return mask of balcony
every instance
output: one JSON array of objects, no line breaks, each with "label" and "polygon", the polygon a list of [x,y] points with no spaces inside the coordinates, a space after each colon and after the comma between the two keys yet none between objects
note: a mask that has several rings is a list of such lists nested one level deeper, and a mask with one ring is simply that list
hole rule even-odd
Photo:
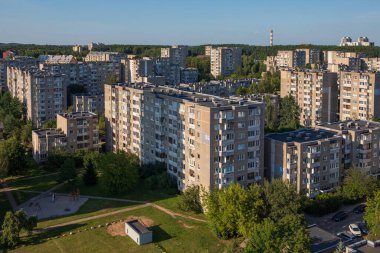
[{"label": "balcony", "polygon": [[358,152],[358,153],[363,154],[367,154],[372,152],[372,149],[360,149],[359,147]]},{"label": "balcony", "polygon": [[311,168],[320,167],[320,162],[316,162],[312,163],[307,163],[307,168]]}]

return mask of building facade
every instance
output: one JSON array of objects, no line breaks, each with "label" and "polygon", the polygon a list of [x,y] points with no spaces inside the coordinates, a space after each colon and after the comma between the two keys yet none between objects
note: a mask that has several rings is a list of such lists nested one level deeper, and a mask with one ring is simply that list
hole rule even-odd
[{"label": "building facade", "polygon": [[242,50],[243,49],[239,48],[216,47],[211,49],[211,57],[210,64],[211,64],[210,68],[211,73],[214,77],[225,76],[229,76],[241,66],[241,60]]},{"label": "building facade", "polygon": [[338,104],[338,96],[337,73],[333,73],[324,71],[311,71],[307,70],[303,71],[287,70],[281,70],[281,98],[290,95],[295,99],[301,109],[300,120],[300,124],[304,126],[315,126],[319,124],[330,122],[337,122]]},{"label": "building facade", "polygon": [[170,64],[179,65],[179,67],[186,68],[186,59],[188,55],[188,48],[187,46],[177,45],[179,46],[175,45],[169,48],[161,48],[161,58],[168,58],[170,63]]},{"label": "building facade", "polygon": [[73,103],[72,106],[73,112],[89,112],[94,113],[99,115],[104,113],[104,102],[103,95],[99,95],[79,94],[76,94],[72,95],[73,99],[72,98]]},{"label": "building facade", "polygon": [[371,120],[375,117],[380,118],[380,73],[366,72],[341,72],[339,81],[340,85],[340,119],[341,121],[361,119],[362,120]]},{"label": "building facade", "polygon": [[298,193],[304,193],[310,197],[314,197],[322,190],[330,190],[338,186],[343,174],[344,166],[342,160],[343,156],[342,151],[342,137],[335,134],[335,132],[324,130],[303,129],[292,132],[271,134],[265,136],[265,176],[271,180],[276,179],[281,179],[295,185]]},{"label": "building facade", "polygon": [[52,128],[50,129],[40,129],[32,131],[32,136],[33,156],[34,160],[39,163],[47,160],[50,153],[58,149],[66,149],[67,142],[67,138],[65,134],[59,129]]},{"label": "building facade", "polygon": [[143,163],[166,162],[168,174],[176,178],[180,191],[193,184],[202,185],[207,189],[214,188],[221,188],[235,182],[246,185],[262,180],[263,150],[264,110],[263,103],[240,100],[229,100],[197,93],[183,91],[166,87],[143,84],[124,84],[120,85],[105,85],[105,109],[107,140],[107,150],[112,151],[124,150],[138,155]]},{"label": "building facade", "polygon": [[198,69],[194,68],[181,68],[180,71],[180,82],[183,83],[194,83],[198,82],[198,78],[199,72],[198,74]]}]

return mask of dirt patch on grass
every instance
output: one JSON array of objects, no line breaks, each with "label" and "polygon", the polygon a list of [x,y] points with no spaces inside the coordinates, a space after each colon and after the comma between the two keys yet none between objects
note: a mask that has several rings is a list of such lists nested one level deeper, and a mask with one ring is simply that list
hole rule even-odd
[{"label": "dirt patch on grass", "polygon": [[147,227],[150,227],[154,225],[154,221],[151,219],[147,217],[143,216],[130,216],[126,219],[121,221],[114,222],[108,225],[106,229],[108,234],[109,233],[112,236],[126,236],[125,229],[125,222],[136,219],[138,220]]}]

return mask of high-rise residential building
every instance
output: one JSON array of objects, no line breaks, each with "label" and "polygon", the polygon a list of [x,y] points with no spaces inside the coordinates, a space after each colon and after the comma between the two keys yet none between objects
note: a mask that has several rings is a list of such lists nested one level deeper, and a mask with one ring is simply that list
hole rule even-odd
[{"label": "high-rise residential building", "polygon": [[27,114],[27,118],[32,121],[34,126],[39,127],[45,122],[50,120],[54,120],[57,113],[62,113],[67,109],[66,106],[67,85],[68,83],[66,75],[56,74],[46,71],[42,71],[35,67],[34,68],[14,67],[7,67],[7,83],[10,94],[20,100],[26,108]]},{"label": "high-rise residential building", "polygon": [[338,105],[338,96],[337,73],[327,72],[328,71],[306,70],[301,71],[291,70],[281,70],[281,98],[289,95],[293,96],[295,100],[298,104],[301,110],[300,119],[300,124],[304,126],[314,126],[322,123],[333,122],[337,121]]},{"label": "high-rise residential building", "polygon": [[285,68],[302,67],[306,65],[306,51],[304,50],[297,50],[295,51],[290,50],[286,51],[278,51],[277,56],[275,61],[278,68]]},{"label": "high-rise residential building", "polygon": [[198,69],[196,68],[181,68],[180,71],[180,82],[183,83],[194,83],[198,82],[198,74],[199,76]]},{"label": "high-rise residential building", "polygon": [[34,160],[38,162],[43,162],[47,160],[50,153],[54,152],[56,150],[61,149],[65,150],[67,145],[67,136],[63,133],[61,129],[50,128],[48,129],[38,129],[32,131],[32,136],[33,156]]},{"label": "high-rise residential building", "polygon": [[72,104],[72,108],[73,112],[89,112],[97,114],[103,114],[104,106],[104,100],[103,95],[99,95],[79,94],[74,94],[73,96],[72,94],[72,99],[73,103]]},{"label": "high-rise residential building", "polygon": [[57,128],[62,130],[62,132],[67,136],[67,140],[66,151],[73,152],[77,150],[99,150],[99,138],[98,117],[95,113],[87,112],[74,112],[72,113],[57,114]]},{"label": "high-rise residential building", "polygon": [[361,119],[362,120],[371,120],[375,117],[380,119],[380,73],[366,72],[340,72],[340,78],[339,82],[340,86],[340,119],[341,121]]},{"label": "high-rise residential building", "polygon": [[37,64],[37,62],[36,58],[31,57],[15,56],[11,58],[13,59],[0,59],[0,92],[3,92],[7,90],[7,68],[8,66],[12,67],[30,67],[34,66],[34,68]]},{"label": "high-rise residential building", "polygon": [[351,52],[329,51],[327,51],[327,55],[326,59],[327,65],[327,69],[332,72],[347,71],[361,71],[363,68],[363,61],[362,59],[365,55],[361,53]]},{"label": "high-rise residential building", "polygon": [[357,41],[355,42],[354,43],[350,37],[343,37],[340,42],[339,46],[357,46],[370,47],[374,46],[374,42],[370,42],[368,38],[366,37],[359,37]]},{"label": "high-rise residential building", "polygon": [[371,58],[363,58],[363,69],[366,70],[376,72],[380,72],[380,58],[378,57],[375,57]]},{"label": "high-rise residential building", "polygon": [[279,178],[296,185],[297,192],[306,194],[310,197],[314,197],[322,190],[329,190],[334,188],[339,185],[344,169],[342,160],[343,156],[342,151],[342,137],[337,135],[333,131],[309,129],[303,129],[291,132],[270,134],[265,136],[265,176],[271,180]]},{"label": "high-rise residential building", "polygon": [[156,75],[165,77],[165,83],[171,85],[178,85],[180,82],[180,66],[176,64],[170,64],[170,59],[168,58],[160,58],[156,60],[155,67],[156,71]]},{"label": "high-rise residential building", "polygon": [[211,68],[211,74],[215,77],[224,76],[228,76],[230,75],[240,67],[241,67],[241,61],[242,49],[240,48],[217,47],[216,47],[211,49],[211,62],[210,60]]},{"label": "high-rise residential building", "polygon": [[205,47],[205,56],[211,56],[211,51],[213,47],[212,45],[208,45],[206,46]]},{"label": "high-rise residential building", "polygon": [[143,163],[166,162],[168,174],[176,178],[180,191],[193,184],[204,186],[206,189],[221,188],[235,182],[239,183],[245,186],[263,180],[263,151],[264,110],[263,103],[244,100],[230,100],[198,93],[182,91],[174,88],[144,84],[120,84],[118,85],[105,85],[105,109],[107,140],[107,150],[112,151],[124,150],[138,155]]},{"label": "high-rise residential building", "polygon": [[270,45],[272,48],[273,44],[273,30],[271,30],[270,33]]},{"label": "high-rise residential building", "polygon": [[116,52],[108,52],[94,51],[90,51],[86,56],[84,59],[85,62],[98,62],[115,61],[119,61],[127,56],[124,55],[124,54]]},{"label": "high-rise residential building", "polygon": [[180,65],[179,66],[179,67],[186,68],[186,58],[188,55],[188,46],[179,46],[175,45],[169,48],[161,48],[161,58],[169,58],[170,64]]},{"label": "high-rise residential building", "polygon": [[129,82],[133,83],[138,82],[142,82],[143,77],[151,77],[155,76],[155,63],[153,59],[146,57],[142,58],[121,60],[121,81],[124,82]]},{"label": "high-rise residential building", "polygon": [[83,50],[83,47],[79,45],[74,46],[72,48],[73,52],[75,52],[81,54]]},{"label": "high-rise residential building", "polygon": [[318,128],[336,132],[339,135],[343,137],[344,151],[344,165],[345,169],[354,168],[352,167],[359,169],[368,175],[371,175],[376,177],[380,177],[380,123],[368,121],[357,120],[355,121],[351,121],[339,122],[331,124],[325,124],[321,126],[318,126]]}]

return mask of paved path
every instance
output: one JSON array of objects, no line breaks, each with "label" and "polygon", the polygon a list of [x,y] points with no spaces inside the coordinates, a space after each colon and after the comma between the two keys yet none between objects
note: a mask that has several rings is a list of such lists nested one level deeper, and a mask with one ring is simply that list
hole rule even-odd
[{"label": "paved path", "polygon": [[8,199],[9,203],[10,203],[13,210],[13,211],[17,211],[18,210],[18,206],[16,201],[12,193],[12,189],[8,187],[9,186],[5,183],[2,183],[0,184],[2,189],[1,188],[0,192],[6,193],[5,194]]},{"label": "paved path", "polygon": [[49,226],[43,229],[46,230],[47,230],[61,227],[70,225],[77,224],[100,218],[109,216],[125,212],[130,211],[131,211],[147,207],[153,205],[150,203],[145,203],[145,204],[134,207],[131,207],[118,210],[102,214],[95,215],[90,217],[83,218],[63,223],[50,226]]}]

